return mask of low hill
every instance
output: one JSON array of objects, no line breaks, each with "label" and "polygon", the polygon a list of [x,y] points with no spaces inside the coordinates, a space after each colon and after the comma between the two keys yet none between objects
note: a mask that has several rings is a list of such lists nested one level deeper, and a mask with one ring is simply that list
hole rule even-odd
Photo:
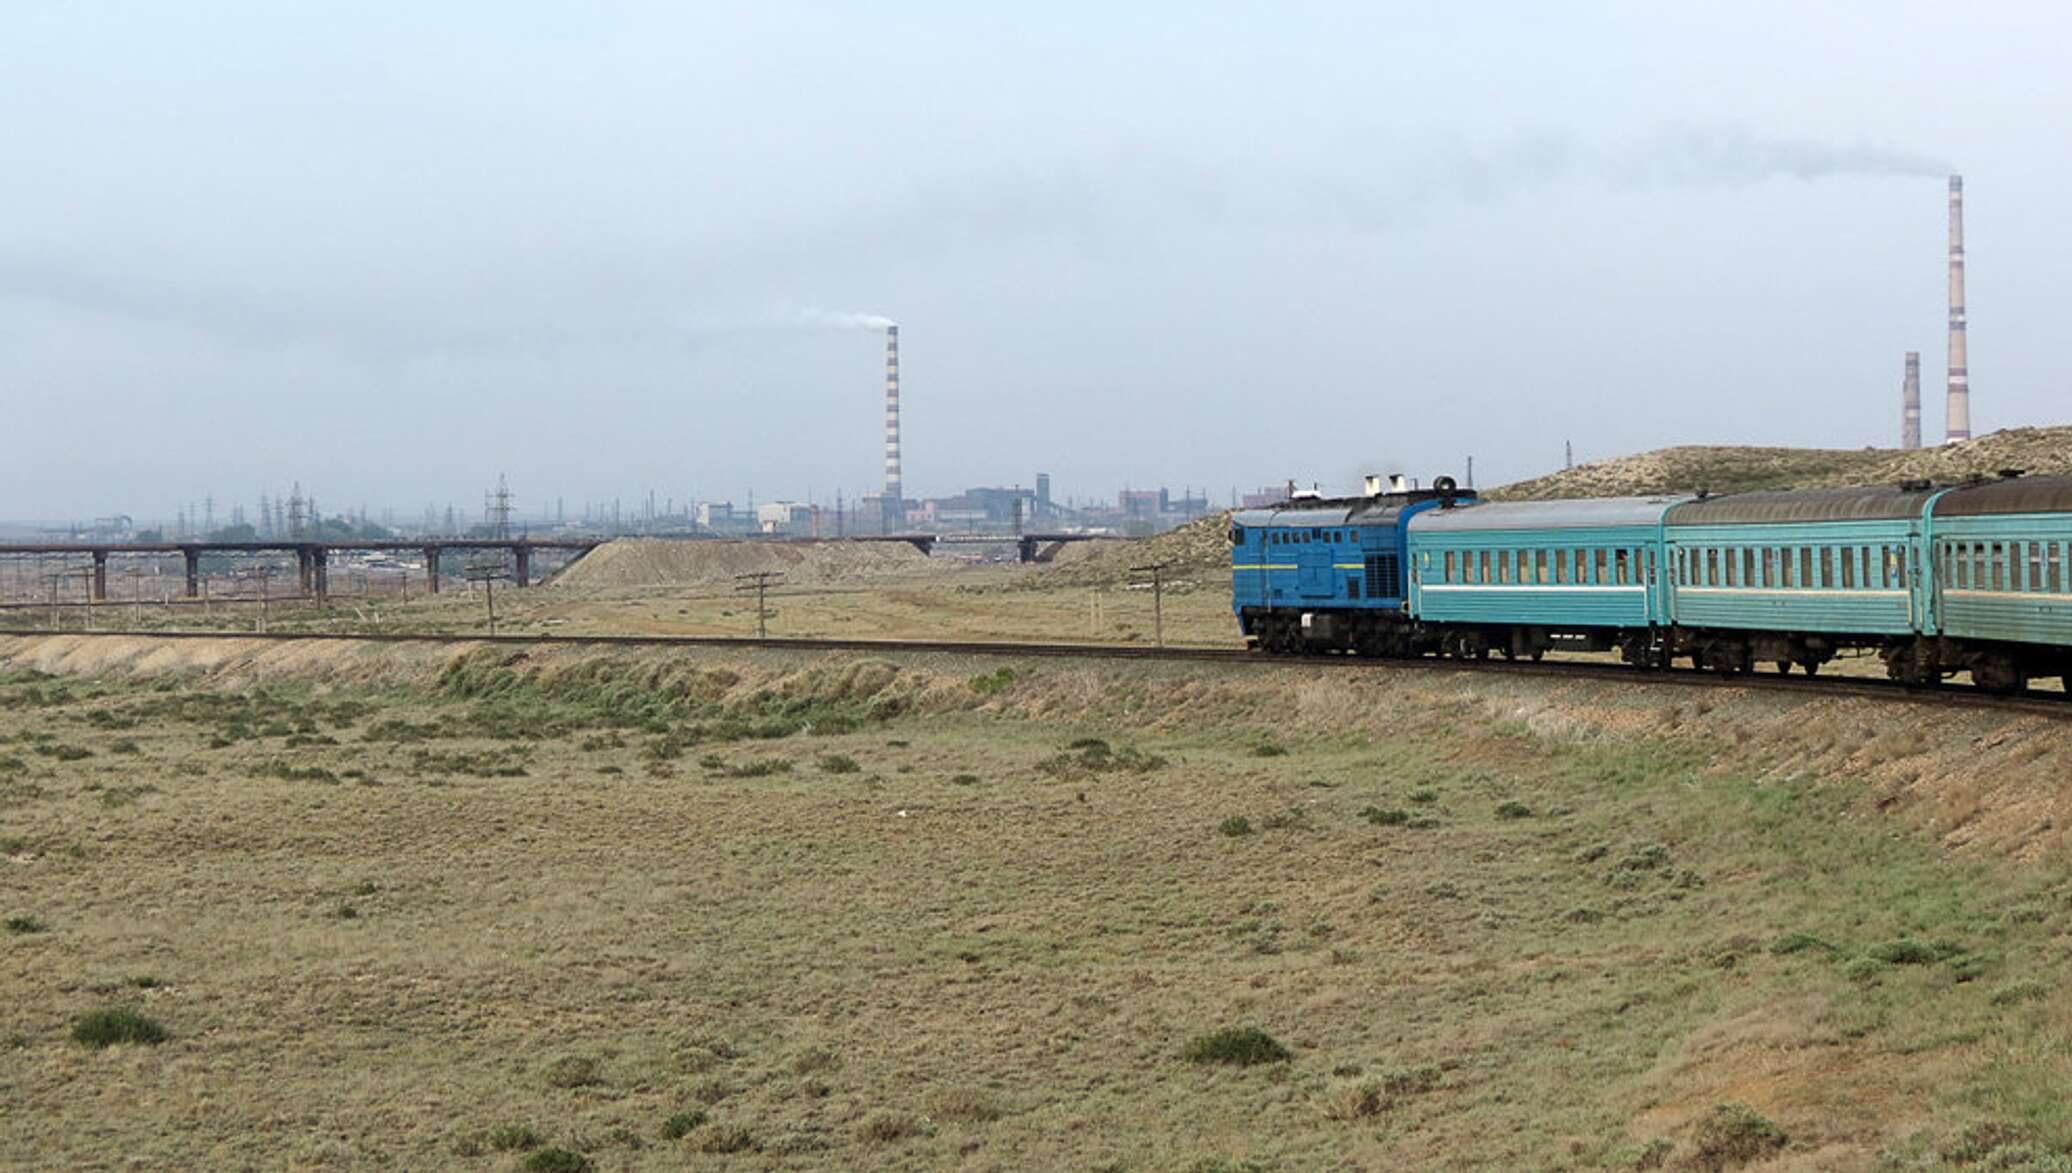
[{"label": "low hill", "polygon": [[2072,475],[2072,427],[2010,429],[1954,444],[1914,450],[1865,448],[1852,450],[1729,446],[1682,446],[1584,464],[1569,470],[1491,490],[1485,495],[1491,500],[1531,500],[1709,490],[1715,493],[1792,488],[1833,487],[1924,479],[1945,483],[1996,474],[2003,469],[2022,469],[2033,475]]}]

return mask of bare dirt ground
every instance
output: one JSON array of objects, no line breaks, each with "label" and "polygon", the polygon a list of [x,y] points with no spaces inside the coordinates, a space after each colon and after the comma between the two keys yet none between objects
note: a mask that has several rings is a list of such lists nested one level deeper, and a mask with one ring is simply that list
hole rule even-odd
[{"label": "bare dirt ground", "polygon": [[[0,951],[2,1162],[43,1167],[345,1166],[512,1168],[556,1148],[601,1168],[1817,1168],[2045,1167],[2072,1144],[2064,1103],[2068,897],[2065,723],[1824,699],[1412,672],[741,653],[510,651],[45,637],[0,640]],[[91,1049],[70,1036],[81,1014],[129,1006],[164,1026],[164,1042]],[[1188,1059],[1204,1035],[1255,1027],[1287,1051],[1250,1067]]]}]

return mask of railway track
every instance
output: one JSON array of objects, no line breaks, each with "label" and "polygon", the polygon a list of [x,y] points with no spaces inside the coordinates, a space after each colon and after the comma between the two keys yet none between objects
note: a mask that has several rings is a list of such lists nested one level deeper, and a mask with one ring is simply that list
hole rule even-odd
[{"label": "railway track", "polygon": [[1832,676],[1817,678],[1752,673],[1729,676],[1688,668],[1645,670],[1609,663],[1438,659],[1372,659],[1342,655],[1274,656],[1240,649],[1208,647],[978,641],[650,635],[495,635],[440,633],[382,634],[311,632],[246,632],[190,629],[73,631],[0,628],[0,637],[51,637],[186,640],[234,639],[284,643],[337,641],[373,644],[474,645],[522,647],[721,648],[750,650],[855,651],[885,654],[909,653],[1214,663],[1252,667],[1336,670],[1388,669],[1464,673],[1490,672],[1515,677],[1659,684],[1694,689],[1755,689],[1827,697],[1855,696],[1912,705],[1977,708],[2072,719],[2072,694],[2034,690],[2016,695],[1993,694],[1967,686],[1911,687],[1889,680]]}]

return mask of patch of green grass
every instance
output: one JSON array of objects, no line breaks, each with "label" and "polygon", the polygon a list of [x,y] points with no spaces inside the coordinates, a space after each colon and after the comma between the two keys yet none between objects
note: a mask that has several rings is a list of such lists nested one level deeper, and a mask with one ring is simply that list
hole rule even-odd
[{"label": "patch of green grass", "polygon": [[1244,816],[1230,816],[1217,825],[1218,832],[1228,837],[1236,838],[1252,834],[1253,828],[1248,818]]},{"label": "patch of green grass", "polygon": [[1044,773],[1061,778],[1085,777],[1117,772],[1146,773],[1160,769],[1168,764],[1164,758],[1129,747],[1114,749],[1101,739],[1081,739],[1068,747],[1067,751],[1040,762],[1037,768]]},{"label": "patch of green grass", "polygon": [[159,788],[149,784],[136,784],[134,785],[120,785],[108,787],[99,792],[99,801],[105,808],[116,809],[132,804],[140,798],[149,795],[159,793]]},{"label": "patch of green grass", "polygon": [[1282,1044],[1260,1028],[1248,1026],[1222,1029],[1191,1039],[1181,1051],[1182,1058],[1193,1063],[1245,1066],[1282,1062],[1292,1059],[1292,1053]]},{"label": "patch of green grass", "polygon": [[1002,692],[1018,678],[1016,671],[1012,667],[1003,666],[992,672],[972,677],[968,683],[973,690],[984,695],[996,695]]},{"label": "patch of green grass", "polygon": [[970,786],[979,784],[981,780],[979,775],[972,773],[960,773],[952,776],[949,780],[952,784],[962,786]]},{"label": "patch of green grass", "polygon": [[1284,746],[1271,742],[1266,742],[1255,746],[1252,751],[1253,756],[1261,758],[1270,758],[1286,756],[1290,751]]},{"label": "patch of green grass", "polygon": [[122,1044],[154,1045],[165,1041],[169,1034],[161,1023],[130,1007],[111,1007],[85,1013],[74,1020],[71,1036],[75,1042],[96,1049]]},{"label": "patch of green grass", "polygon": [[1495,808],[1496,818],[1508,820],[1523,819],[1531,817],[1533,812],[1529,806],[1516,801],[1505,801]]},{"label": "patch of green grass", "polygon": [[1437,791],[1429,788],[1420,788],[1412,791],[1407,796],[1409,801],[1415,804],[1426,805],[1437,801],[1439,796]]},{"label": "patch of green grass", "polygon": [[34,752],[42,756],[50,757],[62,762],[74,762],[94,756],[90,750],[68,744],[51,742],[34,746]]},{"label": "patch of green grass", "polygon": [[1412,817],[1409,812],[1401,809],[1384,809],[1373,806],[1362,808],[1358,815],[1371,824],[1379,826],[1403,826],[1409,824]]},{"label": "patch of green grass", "polygon": [[10,933],[20,935],[36,934],[46,932],[48,927],[45,922],[31,915],[16,915],[8,918],[4,923],[5,930]]},{"label": "patch of green grass", "polygon": [[860,764],[852,758],[841,754],[828,754],[821,757],[817,763],[820,770],[825,773],[838,775],[859,773],[861,769]]}]

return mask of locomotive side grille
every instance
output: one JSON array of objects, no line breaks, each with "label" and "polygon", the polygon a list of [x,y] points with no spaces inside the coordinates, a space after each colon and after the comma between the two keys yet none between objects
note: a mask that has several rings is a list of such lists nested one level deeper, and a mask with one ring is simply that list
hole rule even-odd
[{"label": "locomotive side grille", "polygon": [[1365,561],[1366,595],[1370,598],[1395,598],[1401,596],[1401,575],[1398,558],[1394,554],[1369,555]]}]

